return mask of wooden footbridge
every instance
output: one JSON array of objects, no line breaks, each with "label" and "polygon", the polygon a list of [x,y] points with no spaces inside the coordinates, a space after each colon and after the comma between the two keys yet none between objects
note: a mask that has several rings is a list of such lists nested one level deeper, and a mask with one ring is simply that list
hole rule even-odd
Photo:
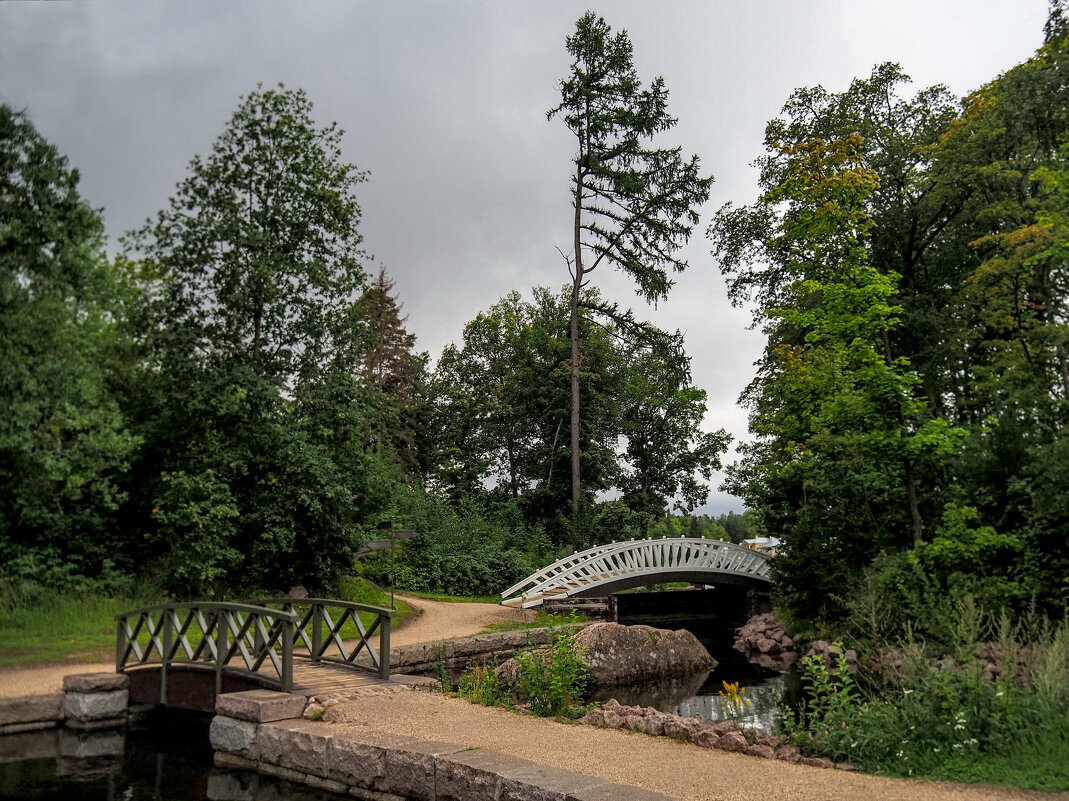
[{"label": "wooden footbridge", "polygon": [[749,584],[759,586],[771,584],[769,555],[746,547],[723,541],[682,537],[675,538],[632,540],[599,546],[562,558],[502,592],[503,605],[529,608],[541,605],[547,599],[602,596],[629,588],[664,582],[683,581],[708,584]]},{"label": "wooden footbridge", "polygon": [[[238,603],[198,602],[168,604],[130,611],[117,616],[116,671],[131,675],[131,701],[212,710],[215,695],[259,686],[307,695],[325,695],[388,682],[390,675],[390,626],[396,610],[329,599],[270,598]],[[378,648],[372,643],[377,633]]]}]

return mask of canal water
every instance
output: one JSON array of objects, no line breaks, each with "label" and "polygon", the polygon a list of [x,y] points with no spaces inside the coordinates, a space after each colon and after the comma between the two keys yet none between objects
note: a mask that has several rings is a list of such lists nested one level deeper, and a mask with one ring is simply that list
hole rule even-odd
[{"label": "canal water", "polygon": [[699,714],[710,720],[725,720],[728,716],[721,702],[725,683],[738,683],[745,691],[742,697],[748,704],[741,722],[748,726],[758,726],[772,732],[776,731],[781,697],[791,702],[798,694],[798,680],[795,671],[780,672],[767,670],[751,664],[733,647],[734,631],[745,623],[754,604],[744,588],[726,587],[660,592],[627,593],[617,596],[619,623],[632,625],[641,624],[672,630],[685,629],[694,634],[719,664],[710,672],[639,687],[600,688],[592,694],[592,700],[603,701],[614,698],[621,704],[651,706],[663,712],[687,716]]},{"label": "canal water", "polygon": [[0,799],[34,799],[40,801],[238,801],[337,801],[338,796],[249,772],[214,768],[208,731],[210,716],[171,711],[154,714],[139,727],[125,731],[78,733],[64,729],[0,736]]}]

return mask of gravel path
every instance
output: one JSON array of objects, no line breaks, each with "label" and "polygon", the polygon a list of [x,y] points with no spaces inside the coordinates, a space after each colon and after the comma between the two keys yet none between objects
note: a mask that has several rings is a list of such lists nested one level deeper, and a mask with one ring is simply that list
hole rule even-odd
[{"label": "gravel path", "polygon": [[969,785],[898,780],[796,765],[707,749],[661,737],[561,723],[495,708],[477,706],[460,699],[423,691],[370,696],[330,708],[325,719],[354,730],[401,734],[484,748],[672,795],[686,801],[857,801],[1001,801],[1005,799],[1037,799],[1065,801],[1069,794],[1032,793]]},{"label": "gravel path", "polygon": [[522,622],[526,619],[533,619],[535,612],[488,603],[450,602],[435,601],[399,594],[397,595],[417,611],[400,628],[391,633],[391,646],[397,646],[469,636],[478,633],[488,624],[504,621]]},{"label": "gravel path", "polygon": [[[467,636],[478,633],[487,624],[504,620],[524,621],[524,615],[534,616],[532,612],[486,603],[467,603],[434,601],[398,594],[416,610],[401,627],[391,632],[391,644],[395,646]],[[0,669],[0,698],[60,692],[64,675],[114,671],[114,662],[51,664]]]}]

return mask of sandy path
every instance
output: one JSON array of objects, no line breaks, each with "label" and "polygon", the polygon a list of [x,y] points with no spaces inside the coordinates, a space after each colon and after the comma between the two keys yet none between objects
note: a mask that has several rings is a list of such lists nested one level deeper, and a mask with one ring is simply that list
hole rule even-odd
[{"label": "sandy path", "polygon": [[[401,627],[391,632],[391,646],[395,646],[467,636],[478,633],[487,624],[503,620],[523,620],[525,615],[533,616],[532,612],[505,607],[495,604],[434,601],[397,594],[416,610]],[[0,698],[60,692],[64,675],[98,672],[112,672],[115,664],[110,662],[56,664],[0,669]]]},{"label": "sandy path", "polygon": [[487,603],[449,602],[436,601],[400,594],[396,595],[417,610],[402,626],[391,633],[391,647],[469,636],[476,634],[489,624],[501,621],[523,621],[534,616],[533,610],[524,610]]},{"label": "sandy path", "polygon": [[463,700],[429,692],[417,691],[387,695],[369,696],[331,708],[326,719],[353,730],[407,735],[488,749],[672,795],[687,801],[773,801],[822,801],[867,799],[885,801],[991,801],[1007,799],[1069,800],[1069,794],[1034,793],[968,785],[890,779],[796,765],[706,749],[665,738],[583,726],[562,724],[500,709],[477,706]]}]

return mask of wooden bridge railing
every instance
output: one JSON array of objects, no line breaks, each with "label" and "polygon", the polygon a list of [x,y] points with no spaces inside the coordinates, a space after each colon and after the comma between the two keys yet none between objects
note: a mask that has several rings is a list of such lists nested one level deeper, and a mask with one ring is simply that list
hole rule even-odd
[{"label": "wooden bridge railing", "polygon": [[[168,669],[177,664],[197,664],[215,668],[217,693],[221,692],[224,668],[259,672],[267,664],[274,672],[284,693],[293,690],[293,658],[332,662],[357,666],[357,657],[366,649],[370,666],[384,679],[390,676],[390,629],[395,610],[329,599],[268,598],[238,603],[220,602],[192,602],[152,606],[117,615],[116,671],[121,673],[140,666],[160,666],[160,704],[167,704]],[[350,648],[344,640],[355,630],[355,645]],[[379,635],[378,651],[371,642],[376,630]],[[359,613],[374,617],[365,625]],[[350,620],[353,630],[344,630]]]},{"label": "wooden bridge railing", "polygon": [[223,670],[231,666],[255,672],[268,663],[277,675],[283,692],[292,691],[294,630],[300,618],[291,610],[278,610],[247,603],[191,602],[148,607],[117,615],[116,671],[121,673],[132,667],[160,664],[160,704],[167,704],[167,676],[169,667],[179,663],[208,665],[215,668],[217,693],[221,691]]},{"label": "wooden bridge railing", "polygon": [[[356,666],[356,658],[366,649],[372,667],[385,679],[390,676],[390,644],[391,622],[397,611],[388,608],[329,599],[310,598],[306,599],[272,598],[255,600],[250,602],[263,607],[281,606],[283,611],[294,614],[298,617],[293,644],[302,643],[307,653],[297,650],[294,655],[314,661],[325,661]],[[348,621],[352,621],[357,634],[355,646],[351,648],[346,645],[342,630]],[[360,616],[360,612],[375,616],[366,626]],[[379,634],[379,647],[377,651],[372,644],[372,637],[377,630]],[[335,610],[333,617],[330,610]]]}]

